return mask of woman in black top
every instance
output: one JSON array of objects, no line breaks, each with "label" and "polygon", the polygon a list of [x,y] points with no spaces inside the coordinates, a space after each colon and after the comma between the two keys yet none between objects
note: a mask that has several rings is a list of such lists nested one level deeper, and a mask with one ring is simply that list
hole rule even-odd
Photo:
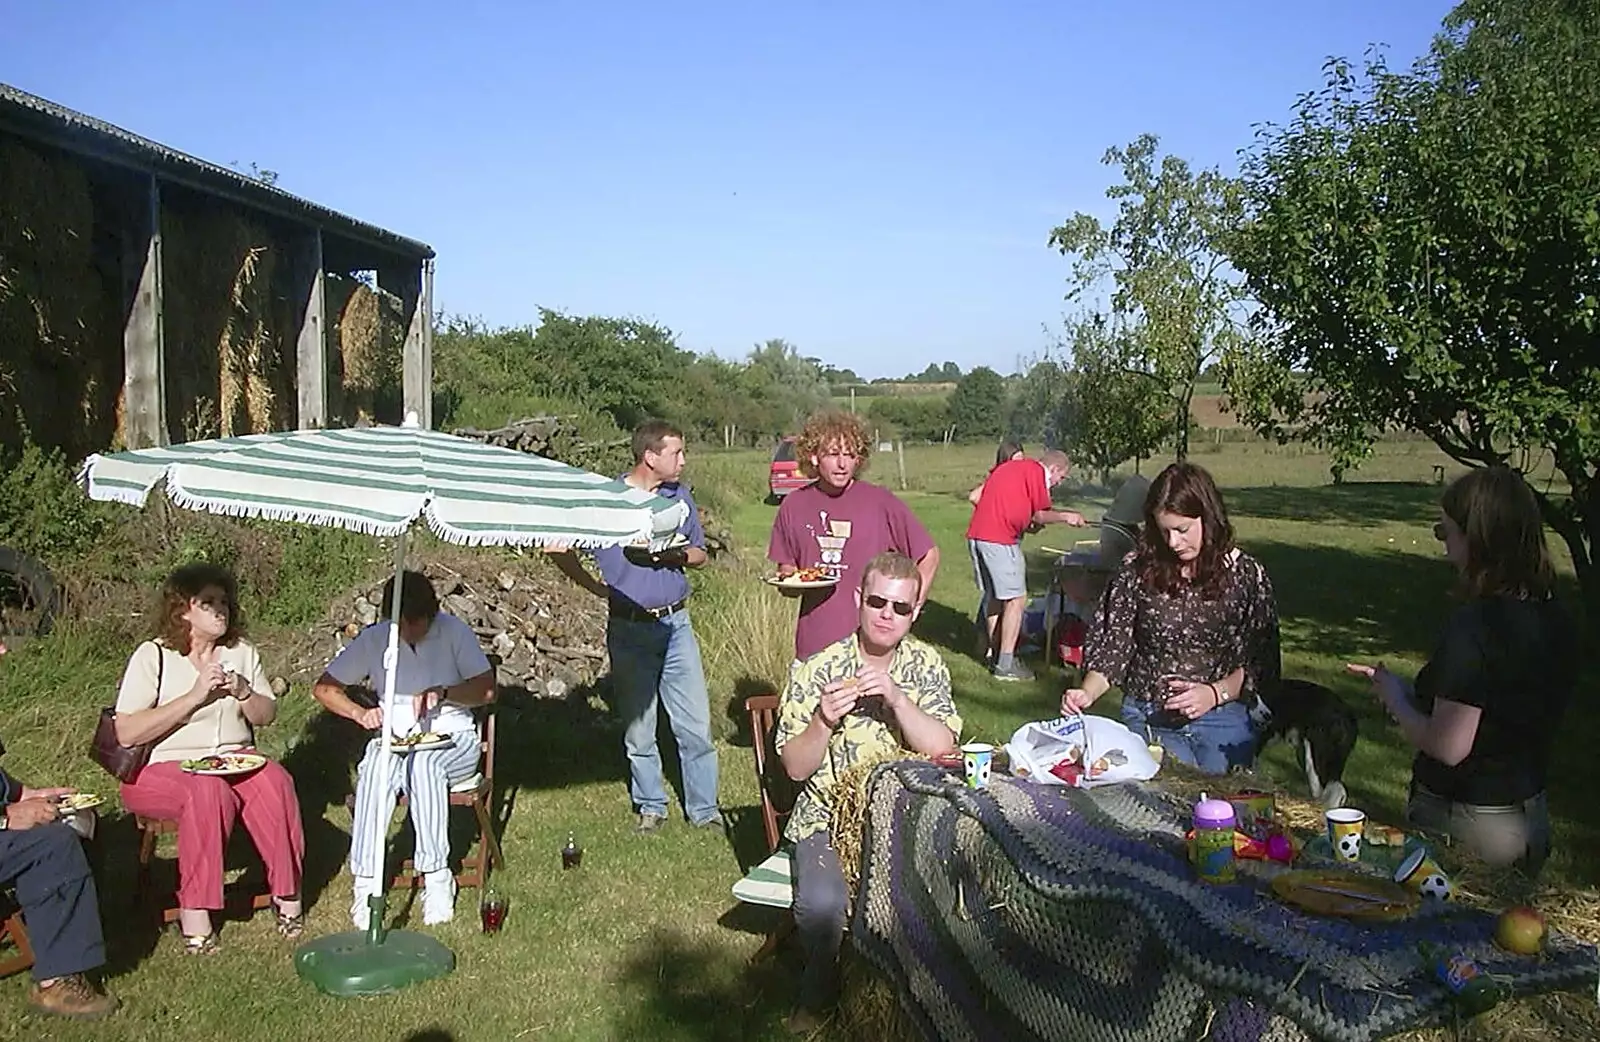
[{"label": "woman in black top", "polygon": [[1553,595],[1554,576],[1537,501],[1521,475],[1501,465],[1473,470],[1448,487],[1434,532],[1460,573],[1463,604],[1451,616],[1432,656],[1411,686],[1383,666],[1350,665],[1349,670],[1367,677],[1409,743],[1416,747],[1407,817],[1421,829],[1442,832],[1491,865],[1518,864],[1536,874],[1549,854],[1550,830],[1545,791],[1551,744],[1576,681],[1578,667],[1576,627]]}]

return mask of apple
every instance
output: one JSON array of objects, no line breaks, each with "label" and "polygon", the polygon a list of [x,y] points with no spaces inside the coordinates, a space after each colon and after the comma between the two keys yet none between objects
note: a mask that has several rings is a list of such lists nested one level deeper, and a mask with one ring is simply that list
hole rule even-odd
[{"label": "apple", "polygon": [[1495,943],[1505,950],[1524,955],[1536,955],[1542,950],[1546,932],[1545,918],[1535,909],[1525,906],[1517,906],[1508,909],[1499,916],[1495,934]]}]

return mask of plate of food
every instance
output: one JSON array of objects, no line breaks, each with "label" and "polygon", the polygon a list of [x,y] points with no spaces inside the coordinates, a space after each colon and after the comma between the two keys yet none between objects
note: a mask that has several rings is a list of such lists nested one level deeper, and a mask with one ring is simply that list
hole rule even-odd
[{"label": "plate of food", "polygon": [[690,545],[689,538],[681,533],[677,533],[663,545],[653,547],[648,543],[640,543],[632,544],[624,548],[624,556],[634,563],[645,565],[653,563],[662,554],[684,549]]},{"label": "plate of food", "polygon": [[267,763],[267,758],[258,754],[244,753],[228,753],[181,761],[180,767],[185,772],[198,775],[219,776],[228,776],[245,774],[259,769]]},{"label": "plate of food", "polygon": [[64,795],[58,799],[56,805],[59,812],[63,815],[69,815],[98,807],[104,803],[104,798],[94,793],[77,792]]},{"label": "plate of food", "polygon": [[821,589],[838,585],[839,577],[825,569],[817,567],[802,568],[786,577],[771,576],[765,580],[768,584],[787,589]]},{"label": "plate of food", "polygon": [[1389,880],[1338,870],[1302,870],[1285,872],[1272,879],[1272,889],[1280,899],[1312,914],[1368,922],[1392,922],[1410,917],[1421,903],[1418,895]]},{"label": "plate of food", "polygon": [[391,750],[400,754],[452,744],[452,736],[447,734],[430,732],[422,732],[403,736],[391,735]]}]

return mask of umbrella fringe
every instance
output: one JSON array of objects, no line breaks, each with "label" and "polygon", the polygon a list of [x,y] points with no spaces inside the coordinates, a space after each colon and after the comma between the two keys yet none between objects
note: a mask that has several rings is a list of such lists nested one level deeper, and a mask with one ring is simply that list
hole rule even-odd
[{"label": "umbrella fringe", "polygon": [[284,522],[294,522],[350,530],[377,537],[395,537],[407,531],[415,521],[414,517],[396,524],[361,519],[337,512],[273,506],[237,501],[218,501],[191,495],[168,478],[168,496],[174,504],[184,509],[201,511],[235,517]]}]

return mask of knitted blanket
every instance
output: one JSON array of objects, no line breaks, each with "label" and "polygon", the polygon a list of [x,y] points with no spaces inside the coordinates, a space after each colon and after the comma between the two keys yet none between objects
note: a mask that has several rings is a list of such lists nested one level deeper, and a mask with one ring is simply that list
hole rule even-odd
[{"label": "knitted blanket", "polygon": [[1196,881],[1183,852],[1189,809],[1151,784],[1131,784],[1084,791],[995,777],[987,791],[969,791],[955,775],[920,760],[881,765],[871,776],[860,880],[851,929],[852,942],[891,982],[927,1040],[1153,1042],[1207,1038],[1219,1042],[1367,1042],[1445,1017],[1450,996],[1423,965],[1416,946],[1426,939],[1462,951],[1520,995],[1594,981],[1596,949],[1564,936],[1552,936],[1547,956],[1538,960],[1506,954],[1492,944],[1493,916],[1450,905],[1395,924],[1365,925],[1304,914],[1272,897],[1268,880],[1281,866],[1241,861],[1240,882],[1222,887]]}]

